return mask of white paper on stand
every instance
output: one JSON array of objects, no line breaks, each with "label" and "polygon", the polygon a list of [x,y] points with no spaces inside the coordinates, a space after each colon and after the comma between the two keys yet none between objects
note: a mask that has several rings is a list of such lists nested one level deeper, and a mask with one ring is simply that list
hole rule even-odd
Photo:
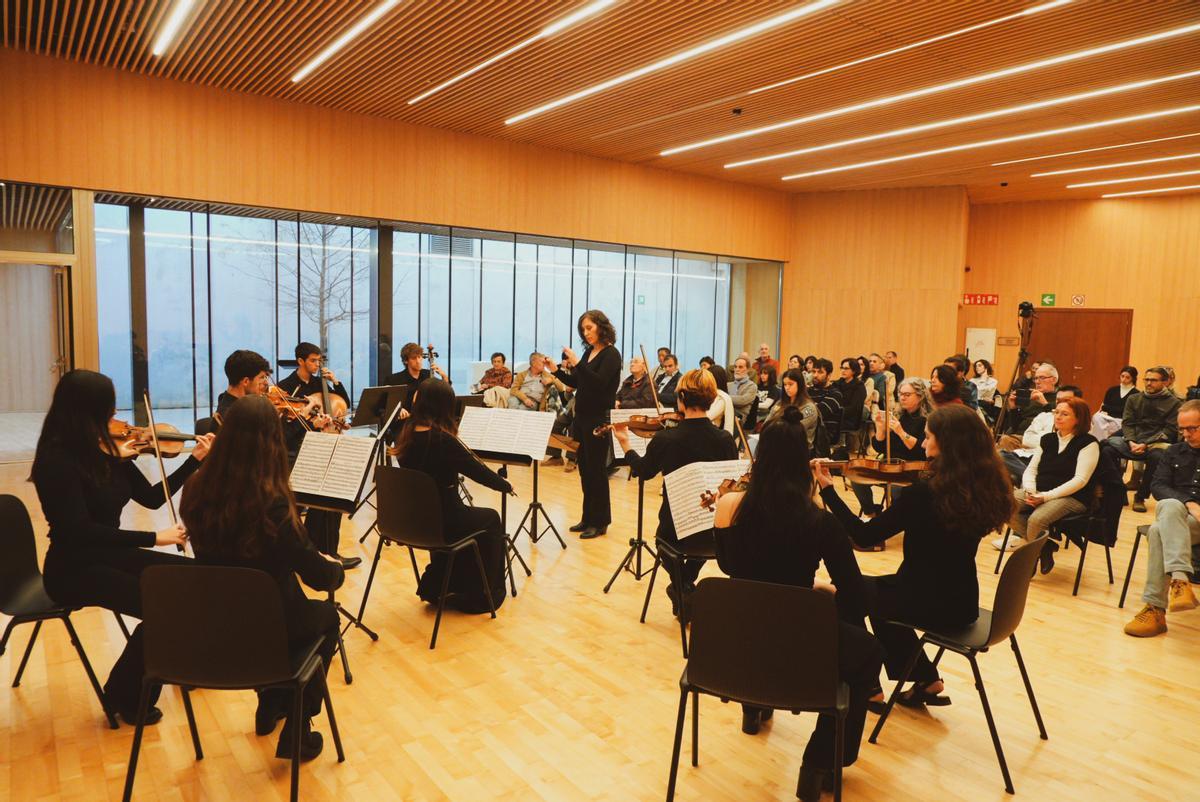
[{"label": "white paper on stand", "polygon": [[290,484],[293,492],[357,502],[372,466],[377,440],[373,438],[350,436],[311,431],[306,433],[290,475]]},{"label": "white paper on stand", "polygon": [[709,462],[694,462],[664,476],[664,482],[677,538],[683,538],[713,527],[715,512],[717,491],[722,481],[728,479],[737,480],[750,469],[750,461],[738,459]]},{"label": "white paper on stand", "polygon": [[468,407],[464,409],[462,418],[459,424],[458,437],[471,451],[483,451],[528,456],[538,462],[545,458],[547,446],[556,416],[554,412],[540,412],[500,408]]},{"label": "white paper on stand", "polygon": [[[611,423],[626,422],[634,415],[645,415],[649,417],[655,417],[660,414],[656,408],[640,408],[638,409],[614,409],[609,411],[609,419]],[[650,438],[644,438],[626,429],[631,450],[644,457]],[[615,459],[623,459],[625,452],[616,438],[615,431],[609,430]]]}]

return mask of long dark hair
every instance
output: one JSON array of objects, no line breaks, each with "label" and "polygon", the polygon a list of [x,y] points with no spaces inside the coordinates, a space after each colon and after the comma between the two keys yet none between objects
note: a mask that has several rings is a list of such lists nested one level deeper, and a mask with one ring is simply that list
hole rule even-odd
[{"label": "long dark hair", "polygon": [[786,388],[783,389],[778,403],[788,406],[793,406],[800,407],[806,404],[810,401],[802,369],[788,369],[783,375],[782,380],[790,380],[796,383],[798,388],[794,402],[790,400],[787,394]]},{"label": "long dark hair", "polygon": [[746,526],[748,532],[789,532],[794,526],[807,524],[818,511],[812,497],[813,479],[809,464],[810,456],[807,434],[802,423],[802,416],[798,407],[790,406],[783,409],[782,414],[764,427],[760,434],[751,478],[746,494],[734,515],[734,520]]},{"label": "long dark hair", "polygon": [[579,316],[577,323],[577,331],[581,340],[587,346],[587,342],[583,332],[583,321],[588,318],[596,325],[598,342],[604,345],[614,345],[617,337],[615,328],[605,313],[599,310],[592,309],[585,312]]},{"label": "long dark hair", "polygon": [[103,374],[88,370],[76,369],[68,372],[60,379],[56,387],[38,439],[31,475],[36,475],[48,446],[57,446],[69,452],[88,478],[97,483],[107,476],[109,463],[105,458],[105,449],[110,453],[116,453],[108,428],[108,423],[115,413],[115,390],[111,379]]},{"label": "long dark hair", "polygon": [[938,517],[947,528],[976,536],[998,529],[1008,522],[1015,509],[1012,484],[1007,470],[996,450],[990,431],[975,411],[963,405],[951,405],[935,410],[928,420],[927,427],[936,439],[938,454],[931,462],[929,483]]},{"label": "long dark hair", "polygon": [[[277,538],[282,524],[298,530],[300,526],[294,496],[290,488],[288,454],[278,413],[266,397],[247,395],[235,402],[224,416],[219,434],[203,464],[185,485],[179,509],[180,517],[198,552],[252,558],[262,554],[265,544]],[[273,522],[268,512],[282,502],[287,506],[283,521]]]},{"label": "long dark hair", "polygon": [[943,387],[940,392],[936,392],[931,388],[930,395],[935,405],[941,405],[951,403],[956,400],[961,400],[962,381],[956,369],[946,364],[940,364],[933,368],[930,375],[935,375]]},{"label": "long dark hair", "polygon": [[455,394],[448,382],[430,378],[423,381],[417,386],[415,399],[411,413],[400,433],[394,450],[395,456],[402,457],[410,445],[417,426],[424,426],[453,435],[457,433],[457,422],[455,418]]},{"label": "long dark hair", "polygon": [[712,375],[719,391],[727,391],[729,381],[727,372],[723,365],[714,364],[707,369]]}]

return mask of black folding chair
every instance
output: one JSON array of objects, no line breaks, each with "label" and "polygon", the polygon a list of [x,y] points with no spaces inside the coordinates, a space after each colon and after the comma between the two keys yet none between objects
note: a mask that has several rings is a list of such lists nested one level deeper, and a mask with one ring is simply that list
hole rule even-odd
[{"label": "black folding chair", "polygon": [[1014,633],[1023,616],[1029,585],[1046,536],[1044,535],[1017,548],[1005,565],[997,586],[993,609],[980,608],[978,618],[973,625],[957,632],[937,632],[925,630],[902,678],[896,683],[885,710],[877,722],[869,738],[869,743],[875,743],[926,643],[939,647],[933,663],[936,667],[945,651],[949,650],[967,658],[971,666],[993,743],[1008,793],[1015,793],[977,662],[977,655],[1008,639],[1014,653],[1042,740],[1048,737]]},{"label": "black folding chair", "polygon": [[676,567],[667,571],[671,585],[675,593],[675,602],[678,608],[678,620],[680,629],[683,658],[688,658],[687,612],[685,606],[685,588],[683,583],[682,570],[683,561],[687,559],[698,559],[715,560],[716,556],[714,540],[710,537],[706,539],[685,538],[683,542],[656,538],[654,551],[655,559],[648,584],[640,620],[641,624],[645,622],[659,566],[665,566],[664,558]]},{"label": "black folding chair", "polygon": [[725,578],[706,578],[699,583],[692,599],[692,635],[690,656],[680,679],[680,697],[666,800],[672,802],[674,795],[688,695],[692,694],[692,766],[698,766],[698,705],[700,693],[756,707],[828,714],[836,716],[835,769],[835,800],[840,800],[845,718],[848,712],[849,688],[838,676],[838,625],[834,596],[806,588]]},{"label": "black folding chair", "polygon": [[1142,539],[1148,537],[1150,525],[1141,525],[1136,528],[1136,534],[1119,601],[1118,607],[1123,609],[1130,583],[1131,575],[1134,568],[1140,543]]},{"label": "black folding chair", "polygon": [[204,758],[190,698],[191,689],[240,690],[289,689],[293,692],[291,790],[291,802],[298,800],[304,690],[311,681],[320,682],[339,763],[345,758],[320,655],[321,635],[298,650],[289,650],[286,624],[278,586],[269,574],[254,569],[217,566],[166,565],[148,567],[141,576],[145,658],[145,672],[123,798],[127,802],[132,795],[138,758],[152,687],[170,684],[180,687],[197,761]]},{"label": "black folding chair", "polygon": [[103,692],[70,618],[71,608],[58,605],[47,595],[37,561],[35,537],[30,517],[22,501],[16,495],[0,495],[0,612],[11,617],[0,640],[0,656],[5,652],[10,635],[16,626],[33,622],[34,627],[11,687],[18,687],[44,621],[58,619],[63,622],[111,728],[115,730],[118,726],[115,716],[106,703]]},{"label": "black folding chair", "polygon": [[362,619],[385,541],[408,548],[415,578],[420,579],[413,550],[418,549],[449,555],[439,597],[430,648],[435,647],[456,555],[466,548],[472,549],[489,604],[492,618],[496,618],[495,606],[477,540],[484,530],[469,533],[452,542],[446,540],[437,488],[431,476],[419,471],[393,466],[378,466],[375,477],[378,503],[377,514],[379,541],[357,618]]}]

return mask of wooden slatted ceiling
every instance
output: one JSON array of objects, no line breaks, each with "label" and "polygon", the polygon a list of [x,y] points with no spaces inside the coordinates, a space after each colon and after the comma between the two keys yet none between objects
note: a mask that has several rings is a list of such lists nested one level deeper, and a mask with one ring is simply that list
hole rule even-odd
[{"label": "wooden slatted ceiling", "polygon": [[71,208],[71,191],[66,189],[7,182],[0,188],[0,228],[28,231],[56,232],[70,214]]},{"label": "wooden slatted ceiling", "polygon": [[[1104,189],[1070,190],[1058,179],[1031,179],[1022,167],[992,168],[994,161],[1200,130],[1200,114],[1148,121],[782,183],[785,174],[1193,103],[1200,95],[1195,79],[1019,115],[727,171],[726,162],[1200,68],[1200,33],[665,158],[657,155],[664,148],[1200,22],[1200,0],[1086,0],[753,96],[747,90],[1013,13],[1038,0],[849,0],[784,27],[510,127],[505,118],[792,8],[792,0],[623,0],[595,17],[521,51],[412,107],[406,100],[526,38],[583,4],[583,0],[408,0],[298,85],[290,75],[376,5],[376,0],[209,0],[199,3],[165,58],[154,58],[149,50],[171,4],[165,0],[3,0],[0,28],[8,46],[152,75],[485,135],[500,136],[600,156],[802,192],[874,187],[965,184],[976,201],[1098,196]],[[1175,144],[1129,148],[1129,160],[1181,152]]]}]

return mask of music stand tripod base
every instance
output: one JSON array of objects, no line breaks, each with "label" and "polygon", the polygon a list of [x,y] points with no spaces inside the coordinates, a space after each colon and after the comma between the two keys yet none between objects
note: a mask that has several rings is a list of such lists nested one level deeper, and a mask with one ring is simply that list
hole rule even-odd
[{"label": "music stand tripod base", "polygon": [[[533,498],[513,535],[513,541],[523,532],[527,533],[531,542],[537,544],[545,535],[547,531],[552,532],[562,548],[566,550],[566,544],[541,503],[538,496],[539,478],[539,463],[535,460],[532,464],[533,468]],[[539,530],[538,523],[538,513],[545,517],[546,526]]]},{"label": "music stand tripod base", "polygon": [[[635,537],[629,539],[629,548],[608,582],[603,588],[603,592],[607,594],[623,570],[628,571],[637,582],[652,572],[652,568],[657,558],[656,552],[643,540],[644,479],[639,478],[638,497],[638,521]],[[651,568],[643,569],[642,562],[642,549],[649,555]]]}]

